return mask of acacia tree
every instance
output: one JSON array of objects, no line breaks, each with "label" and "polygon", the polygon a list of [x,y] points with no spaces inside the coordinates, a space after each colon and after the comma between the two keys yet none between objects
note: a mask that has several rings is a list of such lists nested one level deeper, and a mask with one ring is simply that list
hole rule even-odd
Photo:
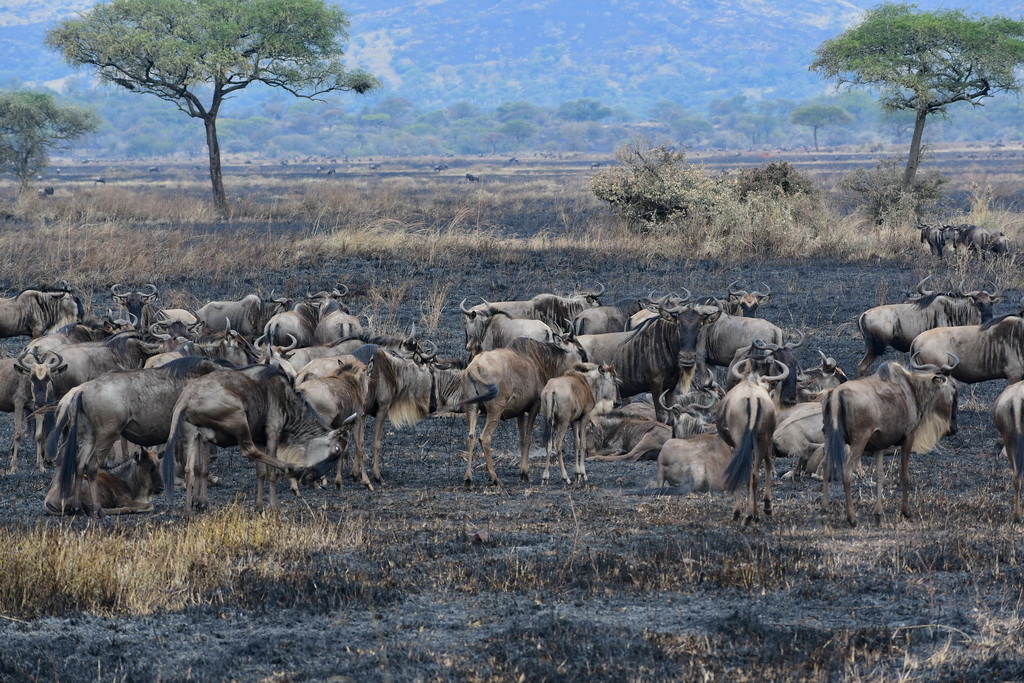
[{"label": "acacia tree", "polygon": [[840,106],[821,103],[813,103],[798,107],[791,112],[790,117],[793,124],[812,127],[815,151],[818,152],[818,130],[827,125],[843,124],[851,122],[854,118]]},{"label": "acacia tree", "polygon": [[1022,85],[1017,73],[1024,60],[1024,22],[997,16],[968,15],[962,10],[943,9],[919,12],[915,4],[883,3],[868,11],[860,23],[819,46],[810,69],[838,82],[841,87],[866,87],[880,92],[882,107],[890,111],[911,110],[916,116],[907,164],[901,181],[904,191],[911,190],[920,161],[923,130],[928,115],[938,113],[945,114],[949,105],[960,101],[980,106],[984,99],[1001,92],[1019,92]]},{"label": "acacia tree", "polygon": [[21,191],[26,189],[31,178],[48,164],[50,152],[70,148],[76,140],[97,129],[99,121],[94,112],[89,109],[59,103],[51,94],[27,91],[0,92],[0,171],[12,174],[19,179]]},{"label": "acacia tree", "polygon": [[283,90],[297,97],[312,99],[337,90],[364,93],[378,86],[376,78],[360,70],[346,70],[341,61],[349,23],[346,13],[319,0],[114,0],[94,7],[79,18],[66,20],[47,33],[46,43],[73,66],[93,67],[102,81],[170,101],[188,115],[201,120],[205,125],[214,202],[221,213],[226,213],[227,203],[223,185],[216,121],[224,100],[255,82]]}]

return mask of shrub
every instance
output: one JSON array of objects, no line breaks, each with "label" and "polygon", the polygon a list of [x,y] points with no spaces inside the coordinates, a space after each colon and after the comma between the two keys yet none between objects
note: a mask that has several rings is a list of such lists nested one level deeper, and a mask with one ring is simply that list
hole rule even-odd
[{"label": "shrub", "polygon": [[749,195],[757,193],[766,194],[780,194],[784,196],[792,196],[800,194],[812,194],[814,190],[812,182],[807,176],[799,172],[796,167],[788,162],[772,162],[763,167],[756,167],[742,170],[737,180],[736,190],[741,200],[746,200]]},{"label": "shrub", "polygon": [[944,187],[949,180],[936,171],[918,173],[912,187],[906,192],[902,187],[902,160],[894,158],[879,161],[873,169],[859,169],[851,173],[840,181],[840,187],[855,196],[861,210],[878,224],[888,222],[916,224],[919,215],[943,198]]},{"label": "shrub", "polygon": [[687,163],[684,151],[664,145],[656,146],[647,139],[640,138],[623,146],[616,151],[618,166],[599,171],[590,180],[591,191],[600,199],[610,204],[635,229],[646,231],[654,224],[660,224],[675,218],[690,218],[709,215],[717,203],[720,192],[717,181],[708,177],[702,165]]}]

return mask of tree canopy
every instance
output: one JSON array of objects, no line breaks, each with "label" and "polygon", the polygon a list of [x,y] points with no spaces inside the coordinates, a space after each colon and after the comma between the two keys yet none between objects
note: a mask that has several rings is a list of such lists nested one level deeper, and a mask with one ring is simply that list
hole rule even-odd
[{"label": "tree canopy", "polygon": [[27,91],[0,92],[0,171],[12,174],[18,178],[22,191],[28,186],[30,179],[48,164],[50,151],[69,149],[75,141],[98,127],[99,118],[89,109],[59,103],[51,94]]},{"label": "tree canopy", "polygon": [[256,83],[284,90],[294,96],[313,99],[336,90],[364,93],[378,86],[376,78],[360,70],[347,70],[341,62],[349,24],[346,13],[319,0],[116,0],[93,7],[79,18],[66,20],[47,33],[46,45],[59,52],[70,65],[95,68],[100,79],[135,92],[150,94],[174,103],[180,110],[205,122],[214,200],[221,212],[226,209],[215,120],[223,103],[231,94]]},{"label": "tree canopy", "polygon": [[882,106],[891,111],[910,110],[915,111],[915,126],[902,183],[905,190],[911,187],[920,161],[921,142],[925,120],[930,114],[946,112],[949,105],[960,101],[980,105],[985,99],[1001,92],[1019,92],[1022,86],[1017,72],[1024,61],[1024,22],[997,16],[987,17],[967,14],[958,8],[920,12],[915,4],[883,3],[868,11],[860,23],[820,45],[810,69],[838,82],[841,87],[866,87],[880,93]]},{"label": "tree canopy", "polygon": [[795,108],[790,114],[791,121],[796,125],[812,127],[815,151],[818,151],[818,129],[828,125],[842,124],[851,122],[853,118],[847,111],[838,105],[821,103],[813,103]]}]

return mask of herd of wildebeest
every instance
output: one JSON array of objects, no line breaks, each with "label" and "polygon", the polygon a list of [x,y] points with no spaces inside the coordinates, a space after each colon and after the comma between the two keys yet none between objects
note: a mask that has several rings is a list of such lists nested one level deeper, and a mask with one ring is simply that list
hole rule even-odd
[{"label": "herd of wildebeest", "polygon": [[[788,339],[781,328],[757,314],[772,292],[726,286],[723,296],[695,299],[687,290],[602,304],[603,286],[566,295],[540,294],[527,300],[461,304],[468,359],[439,357],[437,345],[411,331],[406,337],[369,336],[344,302],[349,293],[344,285],[291,298],[256,292],[236,301],[213,301],[195,310],[161,308],[157,286],[112,287],[106,316],[83,315],[82,295],[65,282],[32,288],[0,301],[0,336],[32,338],[19,355],[0,361],[0,409],[14,414],[15,431],[9,468],[14,472],[26,423],[34,424],[37,468],[55,462],[53,482],[43,504],[46,513],[99,515],[153,510],[153,498],[183,482],[186,515],[207,509],[211,446],[237,447],[256,464],[257,504],[277,505],[276,478],[282,471],[296,493],[300,485],[321,483],[333,471],[339,488],[345,474],[369,489],[382,479],[381,462],[385,422],[402,429],[430,415],[467,421],[466,484],[473,483],[475,450],[482,450],[489,482],[499,484],[491,451],[498,422],[516,417],[519,432],[520,480],[530,481],[530,450],[536,417],[540,417],[547,452],[541,481],[547,482],[554,459],[565,484],[587,482],[586,460],[658,460],[657,492],[723,491],[735,494],[734,517],[745,524],[758,519],[759,476],[764,463],[763,511],[771,515],[775,456],[796,456],[791,475],[818,474],[823,480],[822,514],[827,514],[830,479],[843,482],[848,523],[858,523],[850,488],[865,452],[876,455],[876,520],[882,517],[883,454],[899,449],[903,515],[910,516],[908,457],[924,452],[957,428],[957,384],[1005,378],[1009,383],[994,405],[994,420],[1012,468],[1014,521],[1021,522],[1020,489],[1024,469],[1024,299],[1015,313],[992,317],[1002,292],[954,286],[940,291],[929,276],[908,301],[866,309],[856,321],[867,346],[856,379],[848,379],[834,359],[821,352],[818,367],[801,369],[794,352],[806,341],[800,332]],[[908,366],[888,361],[869,374],[872,364],[889,347],[909,354]],[[364,456],[366,417],[373,417],[373,464],[368,476]],[[572,478],[562,460],[571,427]]]}]

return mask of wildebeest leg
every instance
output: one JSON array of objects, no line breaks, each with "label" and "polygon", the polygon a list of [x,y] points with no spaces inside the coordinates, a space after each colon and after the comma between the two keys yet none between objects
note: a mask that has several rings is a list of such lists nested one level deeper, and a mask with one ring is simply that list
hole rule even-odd
[{"label": "wildebeest leg", "polygon": [[198,459],[199,469],[196,475],[197,479],[198,493],[196,499],[196,507],[198,511],[207,511],[209,507],[208,485],[209,481],[209,474],[211,455],[211,448],[202,448],[201,438],[197,436],[197,441],[200,441],[198,451],[200,455]]},{"label": "wildebeest leg", "polygon": [[[372,471],[373,471],[373,480],[382,484],[384,483],[380,473],[379,461],[383,435],[383,430],[388,414],[388,408],[381,408],[375,417],[374,434],[374,451]],[[368,489],[373,490],[365,471],[365,467],[361,467],[361,481]]]},{"label": "wildebeest leg", "polygon": [[852,484],[855,473],[859,467],[866,443],[867,434],[863,439],[850,444],[844,470],[842,474],[842,479],[846,503],[847,521],[851,527],[856,527],[857,523],[852,494]]},{"label": "wildebeest leg", "polygon": [[[340,441],[344,455],[338,461],[336,469],[336,474],[334,482],[337,489],[339,490],[342,488],[344,467],[349,458],[349,447],[350,439],[348,435],[343,435]],[[355,458],[353,456],[353,461],[350,470],[354,479],[356,470]],[[357,421],[356,429],[359,429]]]},{"label": "wildebeest leg", "polygon": [[[772,514],[772,503],[771,492],[772,480],[774,472],[773,453],[771,439],[771,433],[768,433],[759,446],[758,450],[759,454],[758,460],[763,460],[765,467],[765,477],[763,507],[765,515],[770,517]],[[756,460],[754,469],[755,477],[759,468]]]},{"label": "wildebeest leg", "polygon": [[573,442],[575,457],[574,477],[577,483],[582,483],[587,482],[587,476],[585,464],[586,456],[586,448],[585,435],[587,420],[585,416],[577,420],[573,423]]},{"label": "wildebeest leg", "polygon": [[876,500],[874,508],[874,512],[876,525],[881,525],[884,517],[884,511],[882,503],[883,491],[884,469],[884,460],[883,458],[884,450],[881,449],[875,452],[876,480]]},{"label": "wildebeest leg", "polygon": [[[357,467],[365,478],[365,414],[360,411],[353,429],[351,439],[354,443],[354,455],[352,467],[350,468],[354,480]],[[348,452],[346,445],[346,453]]]},{"label": "wildebeest leg", "polygon": [[[16,404],[13,414],[14,426],[14,434],[8,474],[14,474],[17,470],[17,460],[21,441],[24,435],[24,425],[26,417],[26,412],[24,408],[24,402]],[[41,455],[37,452],[37,466],[41,459]]]},{"label": "wildebeest leg", "polygon": [[466,408],[468,431],[467,458],[467,467],[464,479],[464,483],[469,486],[472,482],[472,461],[476,443],[476,428],[479,415],[479,407],[475,404],[469,404]]},{"label": "wildebeest leg", "polygon": [[184,473],[185,505],[185,512],[187,516],[192,514],[196,505],[198,481],[202,447],[201,438],[196,430],[190,428],[187,423],[181,426],[185,458]]},{"label": "wildebeest leg", "polygon": [[[519,475],[520,481],[529,482],[530,478],[530,469],[529,454],[536,417],[539,410],[539,401],[524,414],[517,418],[520,434],[520,470]],[[565,470],[560,447],[559,454],[559,459],[563,480],[568,482],[567,474]]]},{"label": "wildebeest leg", "polygon": [[260,463],[256,463],[256,487],[255,506],[260,510],[264,504],[264,486],[267,482],[270,474],[267,467]]},{"label": "wildebeest leg", "polygon": [[552,455],[557,453],[561,476],[563,481],[568,483],[569,479],[564,465],[563,454],[563,448],[567,425],[560,416],[556,418],[555,424],[549,435],[549,439],[546,445],[546,457],[545,464],[542,476],[542,483],[546,484],[549,479],[549,469],[551,465]]},{"label": "wildebeest leg", "polygon": [[84,499],[82,502],[83,508],[90,516],[103,517],[104,512],[99,497],[99,490],[97,478],[98,473],[98,469],[94,464],[90,463],[85,469],[84,476],[86,487],[88,491],[89,502],[87,508]]},{"label": "wildebeest leg", "polygon": [[500,481],[497,475],[491,451],[491,446],[494,434],[500,421],[500,417],[504,408],[504,404],[496,405],[492,403],[488,407],[486,421],[480,439],[481,448],[485,458],[486,465],[489,483],[493,485],[499,485]]},{"label": "wildebeest leg", "polygon": [[909,458],[911,453],[912,439],[905,439],[900,448],[901,452],[900,475],[902,494],[901,513],[903,517],[908,519],[912,517],[909,505],[909,491],[910,487],[909,468]]}]

